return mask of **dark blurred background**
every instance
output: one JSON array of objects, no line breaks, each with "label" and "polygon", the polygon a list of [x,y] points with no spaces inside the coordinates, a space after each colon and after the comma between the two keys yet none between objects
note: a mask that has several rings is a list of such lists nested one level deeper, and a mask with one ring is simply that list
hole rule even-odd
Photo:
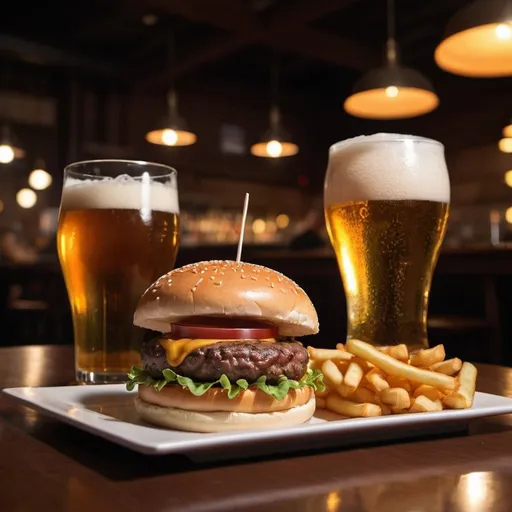
[{"label": "dark blurred background", "polygon": [[[0,23],[0,118],[12,144],[25,154],[0,165],[0,229],[2,233],[1,287],[2,345],[73,343],[68,303],[55,251],[56,221],[65,164],[82,159],[117,158],[155,161],[174,166],[179,173],[182,240],[177,265],[206,258],[234,258],[240,210],[245,192],[252,194],[244,258],[284,271],[307,289],[319,311],[322,333],[310,342],[329,347],[344,337],[346,319],[343,292],[336,264],[322,228],[322,190],[329,145],[344,138],[381,131],[417,134],[444,142],[452,187],[452,207],[449,228],[432,291],[430,340],[443,339],[459,356],[508,364],[511,360],[509,314],[512,265],[507,216],[512,223],[512,191],[505,181],[505,172],[512,169],[512,154],[498,150],[498,142],[512,115],[512,77],[475,79],[444,72],[434,61],[434,50],[442,39],[448,19],[469,3],[465,0],[395,1],[396,31],[402,62],[430,78],[441,101],[436,111],[413,119],[388,121],[358,119],[344,112],[343,103],[360,75],[382,62],[386,37],[386,2],[379,0],[94,0],[87,2],[55,1],[43,4],[21,0],[3,5]],[[197,144],[185,147],[166,147],[147,143],[144,135],[155,127],[166,110],[166,95],[171,85],[177,91],[180,113],[197,137]],[[268,159],[251,156],[249,149],[267,130],[269,106],[278,98],[284,125],[300,152],[293,157]],[[300,237],[313,230],[318,239]],[[33,169],[45,170],[35,177]]]}]

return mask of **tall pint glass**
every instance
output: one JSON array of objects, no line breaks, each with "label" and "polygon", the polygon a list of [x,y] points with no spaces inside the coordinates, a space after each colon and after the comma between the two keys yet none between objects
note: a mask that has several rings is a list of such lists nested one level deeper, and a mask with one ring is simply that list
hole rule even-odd
[{"label": "tall pint glass", "polygon": [[347,336],[377,345],[392,345],[404,343],[412,349],[427,347],[427,310],[431,282],[446,228],[449,213],[450,185],[442,144],[431,139],[395,134],[376,134],[342,141],[331,146],[324,190],[324,200],[327,228],[337,259],[346,295],[348,325]]},{"label": "tall pint glass", "polygon": [[140,363],[140,349],[144,334],[143,330],[132,325],[133,315],[140,296],[158,277],[172,269],[175,262],[179,240],[179,212],[176,171],[163,165],[142,162],[114,160],[76,162],[65,169],[57,236],[58,252],[71,306],[74,330],[76,379],[84,383],[107,383],[125,380],[127,372],[132,364]]}]

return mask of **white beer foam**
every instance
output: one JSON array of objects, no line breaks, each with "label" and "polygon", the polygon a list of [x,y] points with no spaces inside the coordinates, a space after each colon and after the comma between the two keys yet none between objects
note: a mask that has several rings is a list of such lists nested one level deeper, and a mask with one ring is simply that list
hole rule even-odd
[{"label": "white beer foam", "polygon": [[368,136],[360,136],[337,143],[330,148],[329,159],[324,190],[325,206],[353,201],[382,200],[427,200],[450,203],[450,183],[444,155],[444,145],[429,139],[407,135],[380,133]]},{"label": "white beer foam", "polygon": [[66,210],[99,209],[131,209],[145,211],[159,211],[179,214],[178,194],[175,182],[171,181],[165,183],[153,182],[148,178],[134,179],[129,176],[123,175],[114,179],[108,178],[97,180],[80,180],[69,178],[65,181],[62,193],[61,209]]}]

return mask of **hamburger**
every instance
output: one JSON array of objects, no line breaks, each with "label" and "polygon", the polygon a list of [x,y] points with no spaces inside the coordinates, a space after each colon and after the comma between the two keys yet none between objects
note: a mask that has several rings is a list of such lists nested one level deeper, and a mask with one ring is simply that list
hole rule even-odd
[{"label": "hamburger", "polygon": [[246,429],[281,427],[303,423],[311,418],[315,410],[315,389],[324,389],[321,372],[308,368],[309,353],[295,337],[318,333],[317,313],[307,294],[294,282],[280,273],[262,266],[231,261],[205,261],[178,268],[160,277],[142,296],[134,314],[134,325],[156,332],[155,336],[144,342],[141,351],[142,367],[133,367],[129,374],[128,389],[133,390],[138,385],[135,407],[143,420],[163,427],[194,432],[217,432]]}]

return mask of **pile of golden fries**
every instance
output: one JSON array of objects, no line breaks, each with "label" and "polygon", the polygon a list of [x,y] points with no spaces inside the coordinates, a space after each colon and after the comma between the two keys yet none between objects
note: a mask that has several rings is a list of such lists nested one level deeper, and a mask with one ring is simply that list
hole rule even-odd
[{"label": "pile of golden fries", "polygon": [[472,406],[476,387],[477,370],[474,365],[456,358],[446,360],[444,345],[439,345],[410,354],[406,345],[376,347],[364,342],[352,339],[345,344],[338,344],[336,349],[320,349],[308,347],[311,367],[322,371],[326,387],[325,391],[316,391],[317,408],[324,408],[341,415],[351,417],[368,417],[392,414],[428,412],[440,411],[444,409],[466,409]]}]

